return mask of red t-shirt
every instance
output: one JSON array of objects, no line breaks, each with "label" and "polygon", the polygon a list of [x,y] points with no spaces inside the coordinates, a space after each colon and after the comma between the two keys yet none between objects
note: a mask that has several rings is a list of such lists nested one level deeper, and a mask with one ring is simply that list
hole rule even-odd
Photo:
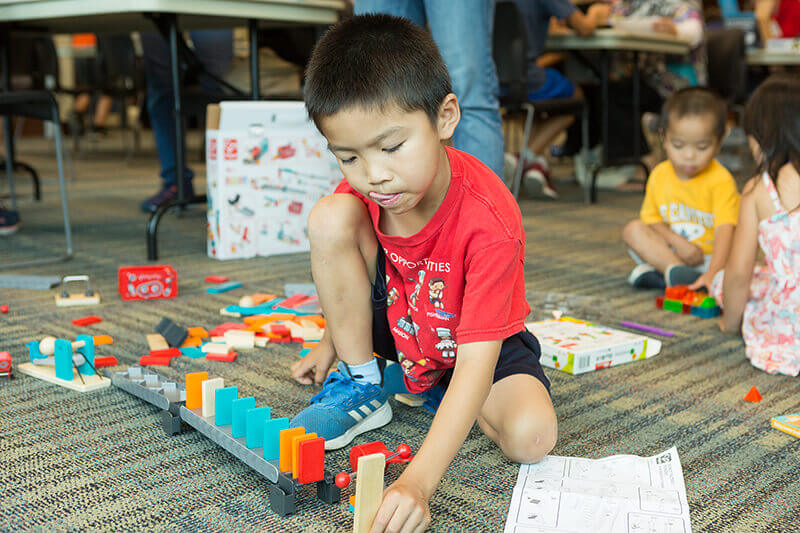
[{"label": "red t-shirt", "polygon": [[519,207],[502,181],[486,166],[469,154],[447,147],[451,173],[450,185],[442,204],[421,231],[410,237],[387,236],[379,230],[380,206],[359,194],[343,179],[335,192],[354,194],[366,203],[379,242],[385,250],[387,282],[387,316],[396,345],[398,359],[404,370],[405,383],[411,392],[420,392],[432,387],[446,369],[454,367],[458,344],[505,339],[523,330],[525,318],[530,310],[525,297],[524,271],[524,235]]},{"label": "red t-shirt", "polygon": [[781,0],[774,16],[774,18],[781,28],[783,38],[794,38],[800,35],[800,0]]}]

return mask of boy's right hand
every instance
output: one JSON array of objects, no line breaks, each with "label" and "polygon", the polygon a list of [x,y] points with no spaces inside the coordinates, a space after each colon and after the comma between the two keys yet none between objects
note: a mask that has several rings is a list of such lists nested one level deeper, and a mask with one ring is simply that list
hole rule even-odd
[{"label": "boy's right hand", "polygon": [[322,384],[327,377],[328,371],[336,357],[336,352],[332,345],[324,340],[319,343],[303,358],[294,363],[291,367],[292,376],[299,384],[310,385],[313,383]]}]

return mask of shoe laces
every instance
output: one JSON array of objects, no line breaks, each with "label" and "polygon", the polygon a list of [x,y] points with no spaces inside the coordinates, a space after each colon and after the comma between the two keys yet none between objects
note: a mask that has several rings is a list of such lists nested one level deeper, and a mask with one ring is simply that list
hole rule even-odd
[{"label": "shoe laces", "polygon": [[346,376],[339,372],[335,371],[329,375],[323,384],[322,390],[311,398],[310,405],[319,402],[331,396],[335,393],[349,395],[354,392],[361,392],[364,387],[349,376]]}]

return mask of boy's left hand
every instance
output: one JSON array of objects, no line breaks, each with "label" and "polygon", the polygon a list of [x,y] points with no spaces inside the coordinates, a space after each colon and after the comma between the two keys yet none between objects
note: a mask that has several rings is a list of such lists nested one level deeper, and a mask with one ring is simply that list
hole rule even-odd
[{"label": "boy's left hand", "polygon": [[699,276],[696,281],[688,286],[689,290],[697,290],[704,287],[707,289],[710,289],[714,276],[712,273],[706,272]]},{"label": "boy's left hand", "polygon": [[431,520],[428,503],[428,499],[421,488],[417,484],[404,480],[402,476],[386,489],[379,509],[369,533],[394,532],[410,533],[415,532],[424,532]]}]

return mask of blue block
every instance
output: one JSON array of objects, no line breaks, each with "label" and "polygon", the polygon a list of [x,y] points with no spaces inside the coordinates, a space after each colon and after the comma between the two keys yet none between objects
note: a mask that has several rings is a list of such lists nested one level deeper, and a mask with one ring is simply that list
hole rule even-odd
[{"label": "blue block", "polygon": [[193,359],[194,359],[206,356],[199,347],[186,347],[184,348],[180,348],[180,351],[183,355]]},{"label": "blue block", "polygon": [[214,392],[215,397],[214,402],[215,407],[214,422],[217,426],[232,424],[232,402],[238,398],[238,387],[233,386],[231,387],[225,387],[217,389]]},{"label": "blue block", "polygon": [[709,308],[705,308],[697,306],[693,306],[691,309],[691,314],[698,317],[703,318],[713,318],[720,315],[720,307]]},{"label": "blue block", "polygon": [[57,339],[54,344],[55,375],[60,379],[71,382],[74,376],[73,369],[74,364],[72,346],[70,341],[63,339]]},{"label": "blue block", "polygon": [[92,336],[83,334],[77,336],[76,341],[84,341],[84,346],[75,350],[85,357],[85,361],[82,365],[78,367],[78,372],[84,375],[95,375],[94,365],[95,353],[94,341]]},{"label": "blue block", "polygon": [[260,447],[262,446],[264,431],[264,422],[270,418],[270,408],[266,406],[262,407],[251,409],[246,412],[246,447],[249,449]]},{"label": "blue block", "polygon": [[237,438],[244,437],[246,433],[246,411],[255,408],[255,399],[252,397],[247,397],[233,400],[232,405],[232,437]]},{"label": "blue block", "polygon": [[228,282],[219,284],[206,288],[207,293],[216,294],[226,292],[238,288],[242,287],[242,282],[234,282]]},{"label": "blue block", "polygon": [[305,348],[300,350],[300,357],[304,357],[310,353],[311,349],[312,348]]},{"label": "blue block", "polygon": [[279,435],[281,431],[289,427],[289,418],[277,418],[265,421],[264,426],[262,446],[263,446],[263,458],[268,461],[279,459],[280,451],[280,439]]}]

